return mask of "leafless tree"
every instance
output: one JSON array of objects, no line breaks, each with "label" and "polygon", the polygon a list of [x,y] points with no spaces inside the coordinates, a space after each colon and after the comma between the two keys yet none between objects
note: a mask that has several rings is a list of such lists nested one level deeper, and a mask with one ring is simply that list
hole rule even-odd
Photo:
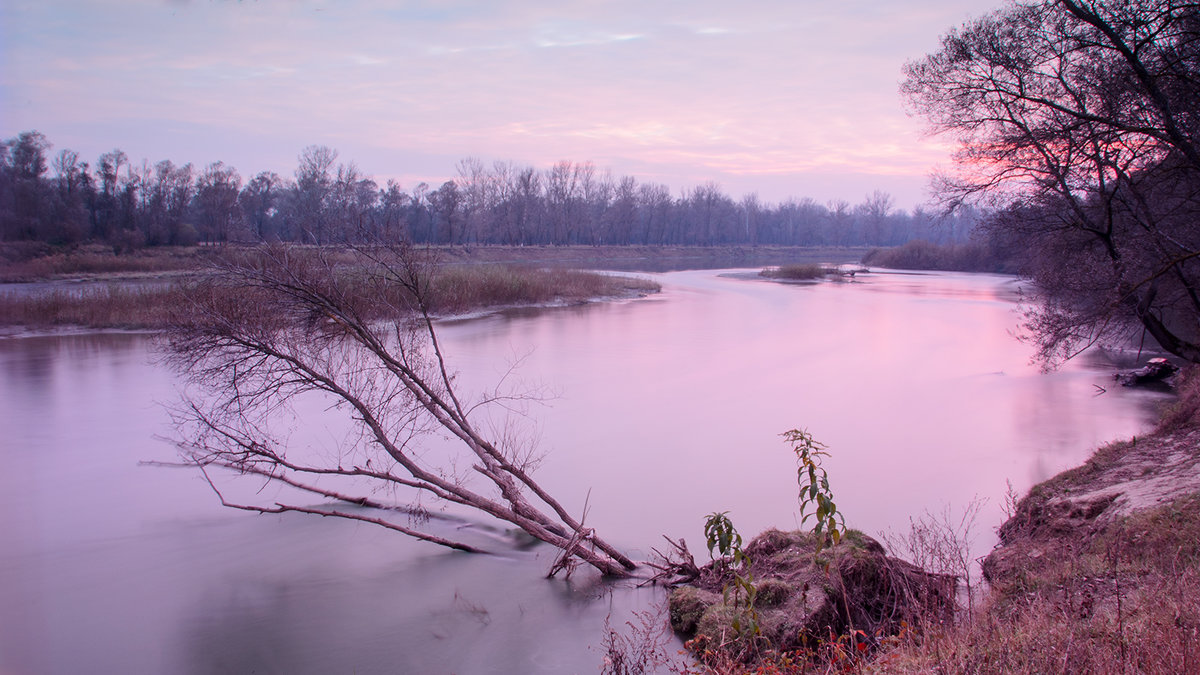
[{"label": "leafless tree", "polygon": [[[357,250],[353,265],[335,265],[329,252],[274,246],[241,261],[225,262],[214,274],[187,292],[167,342],[168,360],[188,376],[192,391],[177,411],[182,461],[200,470],[226,506],[265,513],[302,512],[368,522],[455,549],[474,551],[474,546],[430,531],[422,517],[429,499],[473,509],[515,526],[562,551],[551,573],[585,563],[608,575],[625,575],[635,565],[574,516],[532,479],[529,449],[500,432],[495,440],[485,437],[489,409],[514,401],[497,392],[475,401],[465,399],[456,388],[426,301],[431,269],[402,245]],[[359,431],[353,441],[328,454],[307,452],[274,438],[271,421],[302,397],[323,396]],[[260,497],[263,502],[233,500],[213,469],[229,470],[282,486],[284,496]],[[420,442],[431,434],[451,437],[456,451],[431,450]],[[397,508],[417,517],[396,517]]]},{"label": "leafless tree", "polygon": [[302,240],[306,243],[327,243],[330,237],[329,226],[329,197],[333,183],[333,167],[338,155],[337,151],[326,146],[314,146],[307,146],[298,157],[299,164],[295,171],[295,204],[299,230],[303,235]]},{"label": "leafless tree", "polygon": [[205,168],[197,178],[194,201],[194,209],[201,225],[200,229],[204,239],[210,242],[228,242],[235,229],[243,221],[239,198],[241,179],[236,170],[218,161]]},{"label": "leafless tree", "polygon": [[1011,4],[944,36],[940,51],[908,65],[902,89],[917,110],[932,122],[932,130],[958,142],[957,172],[942,178],[942,194],[952,203],[969,199],[999,209],[991,230],[1028,251],[1029,273],[1038,284],[1042,302],[1029,320],[1043,357],[1051,361],[1074,354],[1079,347],[1103,341],[1121,342],[1143,331],[1170,353],[1200,363],[1200,212],[1200,14],[1196,3],[1173,0],[1044,0]]}]

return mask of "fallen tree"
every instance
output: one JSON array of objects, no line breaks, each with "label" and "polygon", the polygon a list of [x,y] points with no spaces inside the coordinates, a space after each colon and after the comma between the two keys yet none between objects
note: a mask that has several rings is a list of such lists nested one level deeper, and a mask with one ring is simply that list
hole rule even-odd
[{"label": "fallen tree", "polygon": [[[521,401],[497,391],[470,402],[461,398],[441,347],[427,300],[432,268],[407,246],[359,248],[352,264],[334,260],[328,251],[275,246],[224,262],[181,295],[166,339],[167,360],[188,378],[191,390],[175,413],[182,463],[198,468],[225,506],[264,513],[304,512],[371,523],[457,550],[479,551],[474,545],[429,531],[425,499],[464,506],[513,525],[562,551],[549,574],[587,564],[607,575],[625,575],[636,565],[575,517],[530,477],[533,461],[529,448],[500,432],[490,439],[477,425],[493,407]],[[357,429],[350,442],[330,452],[304,452],[277,439],[271,428],[277,417],[301,398],[320,395]],[[226,469],[284,487],[276,496],[243,501],[230,498],[209,470]],[[432,433],[450,436],[454,452],[430,452],[418,441]],[[397,518],[361,507],[405,512],[409,517]],[[382,492],[394,496],[385,502],[376,496]]]}]

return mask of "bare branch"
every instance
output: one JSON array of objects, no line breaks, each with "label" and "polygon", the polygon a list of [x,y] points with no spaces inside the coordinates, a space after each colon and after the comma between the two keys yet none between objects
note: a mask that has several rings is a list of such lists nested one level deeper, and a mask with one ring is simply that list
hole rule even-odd
[{"label": "bare branch", "polygon": [[[583,562],[607,574],[626,574],[635,564],[576,520],[529,475],[533,456],[512,446],[513,437],[501,434],[499,446],[483,436],[471,419],[497,407],[500,412],[518,400],[496,390],[468,409],[458,394],[423,295],[429,270],[406,247],[379,247],[357,250],[353,264],[336,264],[326,251],[305,251],[279,245],[265,249],[259,257],[230,261],[191,290],[169,335],[168,360],[187,375],[196,392],[175,414],[184,436],[176,442],[185,461],[206,471],[210,465],[252,475],[339,503],[375,508],[391,508],[361,491],[421,494],[477,510],[512,524],[564,552],[552,573]],[[328,413],[341,415],[354,431],[335,455],[301,460],[293,456],[296,451],[272,439],[269,429],[282,417],[296,414],[290,403],[313,397],[321,398]],[[359,513],[277,503],[228,505],[266,513],[295,511],[377,522]],[[458,440],[450,454],[421,452],[416,440],[435,428]],[[384,526],[438,544],[437,537],[392,523]],[[475,488],[462,468],[486,480]],[[341,488],[320,481],[337,481]]]}]

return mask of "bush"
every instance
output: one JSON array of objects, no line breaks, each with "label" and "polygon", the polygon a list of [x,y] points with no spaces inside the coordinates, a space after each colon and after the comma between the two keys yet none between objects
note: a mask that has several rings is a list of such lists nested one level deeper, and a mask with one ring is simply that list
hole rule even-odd
[{"label": "bush", "polygon": [[790,280],[810,280],[819,279],[832,274],[837,274],[837,270],[820,264],[810,263],[808,264],[794,264],[765,269],[760,272],[760,276],[771,279]]},{"label": "bush", "polygon": [[1180,372],[1176,377],[1175,385],[1178,396],[1177,401],[1168,409],[1164,413],[1158,427],[1160,432],[1175,430],[1200,423],[1200,366],[1192,366]]},{"label": "bush", "polygon": [[862,259],[862,264],[893,269],[1004,273],[1015,273],[1015,262],[991,247],[976,242],[940,245],[924,240],[913,240],[899,247],[871,249]]}]

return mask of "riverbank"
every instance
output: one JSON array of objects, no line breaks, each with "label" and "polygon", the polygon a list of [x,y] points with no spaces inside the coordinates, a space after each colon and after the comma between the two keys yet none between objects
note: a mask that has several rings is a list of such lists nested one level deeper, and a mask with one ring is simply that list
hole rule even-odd
[{"label": "riverbank", "polygon": [[1179,378],[1179,402],[1165,413],[1154,432],[1102,447],[1085,463],[1037,485],[1015,504],[1010,518],[999,529],[1000,545],[982,561],[990,589],[975,613],[954,627],[930,630],[880,658],[871,669],[883,673],[1180,673],[1200,671],[1200,494],[1200,371],[1192,369]]},{"label": "riverbank", "polygon": [[[808,574],[806,605],[788,611],[792,625],[814,616],[830,624],[838,638],[832,641],[810,626],[799,630],[810,638],[797,647],[797,635],[770,633],[776,603],[764,599],[757,618],[765,629],[754,637],[761,646],[749,649],[742,633],[685,623],[687,600],[704,591],[686,586],[672,596],[671,621],[684,637],[699,636],[689,645],[707,673],[875,673],[1004,674],[1179,673],[1200,672],[1200,468],[1200,367],[1177,375],[1178,398],[1151,433],[1102,446],[1085,463],[1046,480],[1010,505],[1010,516],[998,529],[1000,544],[981,561],[988,589],[963,604],[950,621],[941,602],[921,611],[915,619],[886,603],[909,595],[914,602],[931,596],[911,589],[897,595],[894,583],[855,587],[861,573],[847,575],[841,565],[815,564],[810,547],[798,546],[784,575]],[[889,607],[881,616],[863,615],[847,623],[811,601],[823,597],[821,589],[845,592],[837,607]],[[754,571],[759,596],[768,599],[778,583],[771,574]],[[954,547],[955,532],[926,529],[924,545],[943,539]],[[854,545],[834,558],[857,561],[863,557]],[[722,605],[719,583],[708,604]],[[910,619],[903,624],[877,629],[897,617]],[[737,635],[736,639],[713,640],[714,633]],[[894,572],[902,564],[897,561],[881,567]],[[757,551],[766,532],[747,548]]]},{"label": "riverbank", "polygon": [[[862,247],[716,246],[496,246],[430,246],[417,249],[446,264],[512,264],[644,272],[662,272],[679,270],[788,265],[792,264],[857,262],[869,249]],[[63,250],[39,244],[6,243],[0,246],[0,283],[21,283],[53,281],[135,280],[195,272],[224,256],[255,248],[242,245],[175,247],[154,247],[118,255],[108,247],[93,244]]]},{"label": "riverbank", "polygon": [[[231,249],[214,256],[200,255],[188,258],[168,255],[154,262],[132,262],[126,270],[110,264],[108,272],[93,272],[86,275],[51,276],[45,281],[13,285],[0,292],[0,329],[48,330],[65,328],[157,330],[168,326],[185,297],[186,288],[205,276],[221,258],[243,257],[252,261],[257,249]],[[606,274],[566,267],[484,261],[469,265],[444,262],[435,254],[430,254],[432,271],[424,298],[431,313],[444,316],[514,307],[566,305],[598,300],[638,297],[660,291],[658,284],[639,276]],[[301,254],[320,258],[323,264],[333,265],[350,280],[360,261],[355,251],[327,249],[295,249]]]}]

